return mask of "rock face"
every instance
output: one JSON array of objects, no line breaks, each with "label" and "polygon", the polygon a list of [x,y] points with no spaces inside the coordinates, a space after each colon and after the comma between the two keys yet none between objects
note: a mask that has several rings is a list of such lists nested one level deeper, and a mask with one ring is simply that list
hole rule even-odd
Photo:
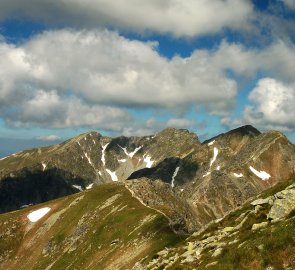
[{"label": "rock face", "polygon": [[[212,269],[265,269],[265,263],[268,262],[271,269],[294,269],[295,265],[294,256],[295,241],[294,237],[295,221],[294,217],[295,213],[295,207],[293,193],[295,187],[294,178],[290,180],[293,184],[287,182],[273,190],[267,190],[271,195],[263,199],[259,198],[252,202],[245,205],[237,210],[230,213],[221,219],[213,221],[206,226],[201,230],[192,234],[182,243],[159,252],[157,257],[151,261],[147,260],[137,264],[137,269],[199,269],[201,270],[213,267]],[[268,219],[276,212],[276,218],[274,223]],[[261,196],[266,196],[263,192]],[[273,205],[271,202],[274,197]],[[176,256],[177,260],[173,260]]]},{"label": "rock face", "polygon": [[[250,126],[244,126],[201,143],[196,135],[185,130],[167,129],[152,136],[107,138],[95,132],[83,134],[58,145],[44,148],[26,150],[0,160],[0,212],[8,212],[0,216],[0,236],[1,240],[0,269],[137,269],[264,269],[266,265],[275,269],[295,269],[294,257],[295,203],[295,177],[288,179],[294,173],[295,161],[295,146],[280,133],[273,131],[262,133]],[[45,202],[41,207],[34,204]],[[48,201],[59,197],[63,197],[53,201]],[[18,211],[8,211],[24,208]]]},{"label": "rock face", "polygon": [[209,222],[222,216],[229,211],[241,205],[247,200],[288,177],[294,171],[295,163],[295,146],[281,133],[273,131],[261,133],[252,126],[245,126],[220,135],[203,143],[199,142],[197,135],[186,130],[168,128],[152,136],[138,137],[122,137],[114,138],[104,137],[95,132],[86,133],[55,146],[24,151],[15,154],[0,161],[0,213],[17,209],[24,205],[35,204],[55,198],[84,190],[95,185],[113,182],[124,182],[134,195],[147,205],[160,211],[170,218],[171,224],[180,231],[189,232],[197,230]]},{"label": "rock face", "polygon": [[[177,159],[166,160],[155,167],[138,171],[132,174],[128,179],[134,179],[139,178],[143,181],[155,180],[157,179],[169,183],[173,178],[174,185],[173,190],[178,195],[180,200],[185,200],[193,211],[193,222],[186,222],[194,225],[194,230],[199,229],[210,221],[221,217],[226,213],[241,205],[250,198],[256,196],[262,191],[289,177],[294,172],[295,160],[295,147],[281,133],[272,131],[261,134],[258,130],[250,126],[245,126],[226,133],[204,142],[201,147],[195,147],[194,150],[185,157],[181,159]],[[169,205],[165,195],[158,189],[157,196],[162,196],[161,203],[157,204],[160,199],[154,200],[152,197],[148,198],[142,193],[136,195],[146,200],[155,207],[161,208],[163,204]],[[172,172],[175,172],[178,167],[177,174],[173,176]],[[133,189],[137,189],[136,184]]]},{"label": "rock face", "polygon": [[170,226],[178,233],[188,233],[195,230],[195,228],[202,226],[198,222],[197,213],[192,205],[186,200],[180,196],[180,193],[175,192],[170,185],[163,182],[159,180],[154,181],[146,179],[138,179],[140,180],[128,181],[125,184],[128,189],[132,191],[133,195],[141,200],[146,206],[154,208],[158,210],[162,213],[167,216],[170,221]]},{"label": "rock face", "polygon": [[[172,160],[178,161],[196,148],[200,147],[201,145],[196,135],[185,130],[178,130],[169,128],[153,136],[141,137],[119,137],[114,139],[102,136],[95,132],[90,132],[71,139],[59,145],[55,145],[50,147],[27,150],[15,154],[9,157],[0,160],[0,194],[3,195],[0,201],[0,213],[17,209],[23,205],[34,204],[42,202],[55,198],[84,190],[88,186],[93,184],[97,185],[106,183],[126,180],[133,173],[142,169],[153,167],[158,167],[162,168]],[[172,177],[173,171],[170,172],[171,167],[168,166],[167,171]],[[162,179],[172,182],[165,175]],[[19,190],[24,190],[24,194],[20,194]],[[30,195],[30,190],[34,190]],[[191,180],[188,177],[186,181]]]}]

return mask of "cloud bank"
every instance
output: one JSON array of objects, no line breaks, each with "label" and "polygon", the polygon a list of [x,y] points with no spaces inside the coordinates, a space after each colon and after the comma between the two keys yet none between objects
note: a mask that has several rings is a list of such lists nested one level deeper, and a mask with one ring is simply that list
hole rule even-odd
[{"label": "cloud bank", "polygon": [[30,40],[19,46],[8,44],[4,42],[0,43],[1,62],[0,67],[0,108],[7,123],[13,126],[31,126],[38,125],[57,128],[62,127],[89,126],[99,127],[109,130],[117,130],[128,123],[131,119],[127,109],[134,108],[159,108],[177,112],[182,112],[194,106],[204,105],[213,114],[225,114],[233,104],[236,94],[236,81],[227,78],[221,68],[212,65],[208,52],[201,51],[189,58],[174,57],[170,60],[158,55],[156,42],[141,42],[127,39],[114,32],[106,31],[86,31],[60,30],[46,32]]},{"label": "cloud bank", "polygon": [[40,1],[36,0],[2,0],[0,3],[0,19],[4,19],[13,17],[20,18],[30,18],[35,20],[53,24],[60,24],[68,26],[88,27],[109,26],[119,29],[136,31],[142,33],[150,31],[160,33],[168,33],[178,37],[192,37],[198,35],[218,32],[225,28],[238,29],[242,29],[248,26],[253,15],[253,7],[250,0],[188,0],[184,1],[180,0],[122,0],[118,1],[100,0],[44,0]]},{"label": "cloud bank", "polygon": [[[44,32],[19,45],[12,45],[4,40],[0,40],[0,113],[6,123],[13,127],[41,127],[54,128],[93,127],[116,132],[130,132],[129,126],[134,125],[130,109],[143,109],[164,110],[176,115],[180,115],[189,110],[203,107],[211,115],[227,117],[234,107],[239,89],[239,83],[229,72],[245,78],[254,78],[259,70],[272,79],[260,82],[249,97],[254,105],[246,108],[245,118],[254,124],[258,116],[265,122],[292,128],[292,122],[282,121],[275,117],[270,121],[269,112],[262,110],[274,96],[275,89],[292,101],[292,95],[286,95],[294,90],[295,50],[294,45],[279,40],[262,50],[245,47],[239,44],[223,42],[213,50],[195,50],[190,57],[183,58],[178,56],[168,59],[160,55],[157,49],[157,41],[145,42],[127,39],[116,32],[104,30],[87,31],[83,30],[64,29]],[[182,127],[191,123],[177,116],[168,120],[168,124]],[[285,108],[285,98],[277,100],[280,109]],[[149,126],[145,125],[138,128],[146,131]],[[261,98],[265,93],[266,99]]]}]

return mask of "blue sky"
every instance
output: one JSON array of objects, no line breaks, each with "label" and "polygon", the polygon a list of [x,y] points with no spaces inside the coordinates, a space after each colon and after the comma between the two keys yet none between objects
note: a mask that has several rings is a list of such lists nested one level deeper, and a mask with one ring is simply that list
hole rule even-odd
[{"label": "blue sky", "polygon": [[151,134],[167,127],[186,128],[197,133],[201,141],[244,124],[251,124],[261,130],[275,129],[284,132],[293,143],[295,142],[295,44],[295,0],[266,1],[234,0],[156,0],[152,1],[136,0],[109,1],[105,0],[36,1],[32,0],[2,0],[0,7],[0,157],[25,148],[56,143],[83,132],[95,130],[107,136]]}]

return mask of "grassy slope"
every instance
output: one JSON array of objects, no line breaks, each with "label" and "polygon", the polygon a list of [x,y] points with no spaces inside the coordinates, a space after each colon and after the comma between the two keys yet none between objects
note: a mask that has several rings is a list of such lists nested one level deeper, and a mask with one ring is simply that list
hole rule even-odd
[{"label": "grassy slope", "polygon": [[[139,201],[132,197],[130,193],[122,184],[108,184],[97,187],[92,190],[59,199],[18,211],[0,215],[0,269],[43,269],[129,269],[137,261],[144,257],[151,257],[158,251],[181,240],[169,228],[167,219],[157,212],[142,205]],[[49,205],[52,210],[44,217],[36,223],[30,223],[26,216],[29,212]]]}]

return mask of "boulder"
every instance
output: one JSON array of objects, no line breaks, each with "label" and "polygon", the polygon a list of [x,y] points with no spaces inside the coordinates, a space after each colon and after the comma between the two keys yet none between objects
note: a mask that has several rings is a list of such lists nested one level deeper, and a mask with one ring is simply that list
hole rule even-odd
[{"label": "boulder", "polygon": [[260,222],[262,223],[254,224],[253,223],[252,230],[258,230],[267,226],[268,224],[268,222]]},{"label": "boulder", "polygon": [[224,232],[229,233],[235,230],[235,227],[226,227],[224,228],[223,228],[221,232]]},{"label": "boulder", "polygon": [[269,198],[261,199],[262,198],[255,200],[252,202],[251,201],[251,205],[255,206],[259,205],[268,204],[269,202]]},{"label": "boulder", "polygon": [[289,215],[291,211],[295,209],[295,189],[286,189],[286,190],[276,193],[274,203],[269,212],[267,218],[270,220],[274,220],[274,221],[283,219]]}]

